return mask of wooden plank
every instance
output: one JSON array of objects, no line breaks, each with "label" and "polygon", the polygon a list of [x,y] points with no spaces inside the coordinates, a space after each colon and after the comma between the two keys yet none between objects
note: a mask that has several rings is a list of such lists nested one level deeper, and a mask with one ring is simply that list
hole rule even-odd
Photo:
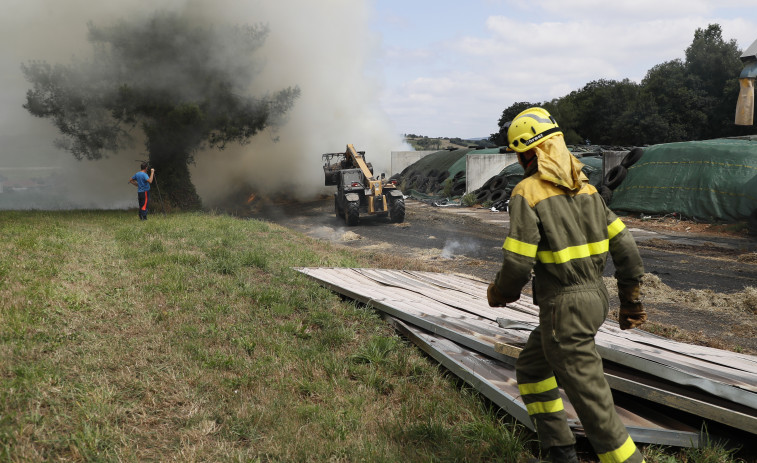
[{"label": "wooden plank", "polygon": [[[533,430],[534,428],[518,390],[514,370],[512,366],[467,349],[445,338],[421,329],[390,316],[384,316],[394,327],[428,354],[523,424]],[[700,441],[697,429],[650,409],[644,409],[642,414],[615,404],[616,411],[635,442],[662,445],[673,445],[683,447],[698,446]],[[560,389],[569,425],[575,434],[584,435],[579,419],[563,390]]]}]

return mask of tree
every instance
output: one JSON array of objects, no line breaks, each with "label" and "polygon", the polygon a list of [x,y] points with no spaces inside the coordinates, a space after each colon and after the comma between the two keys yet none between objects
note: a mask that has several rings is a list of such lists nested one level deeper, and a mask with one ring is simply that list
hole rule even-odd
[{"label": "tree", "polygon": [[503,146],[507,145],[507,130],[511,121],[521,112],[533,106],[539,106],[528,102],[516,102],[504,110],[498,122],[499,131],[490,135],[489,140],[490,141],[498,146]]},{"label": "tree", "polygon": [[743,64],[740,59],[741,52],[735,40],[723,41],[721,28],[718,24],[711,24],[705,29],[698,28],[695,32],[693,42],[685,51],[685,64],[687,72],[692,76],[692,88],[703,91],[706,96],[704,111],[709,118],[701,128],[702,138],[712,138],[743,133],[733,122],[735,111],[735,103],[738,97],[738,80]]},{"label": "tree", "polygon": [[50,118],[63,136],[56,144],[69,151],[78,159],[94,160],[129,146],[134,129],[140,129],[144,135],[150,163],[159,175],[165,201],[183,208],[199,208],[200,201],[190,177],[189,166],[197,150],[206,147],[222,149],[229,143],[246,143],[261,130],[281,124],[300,92],[299,87],[290,87],[262,97],[254,97],[247,94],[257,68],[251,54],[263,44],[268,33],[267,26],[202,27],[172,13],[156,13],[145,21],[122,21],[106,28],[88,24],[88,40],[94,48],[91,60],[74,62],[67,66],[32,61],[21,66],[25,77],[34,86],[28,92],[24,108],[36,117]]},{"label": "tree", "polygon": [[661,127],[648,135],[655,134],[650,143],[664,143],[700,139],[708,121],[707,109],[707,96],[703,89],[697,84],[697,77],[689,73],[684,63],[680,60],[676,59],[655,66],[648,71],[642,82],[642,99],[653,101],[659,118],[651,118],[658,123],[665,121]]}]

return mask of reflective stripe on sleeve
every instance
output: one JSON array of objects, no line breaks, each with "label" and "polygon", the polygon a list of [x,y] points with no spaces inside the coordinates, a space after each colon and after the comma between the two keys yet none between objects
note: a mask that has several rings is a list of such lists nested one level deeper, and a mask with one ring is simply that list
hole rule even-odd
[{"label": "reflective stripe on sleeve", "polygon": [[516,240],[510,237],[507,237],[503,245],[503,248],[508,251],[521,255],[532,258],[536,256],[537,252],[537,245],[524,242]]},{"label": "reflective stripe on sleeve", "polygon": [[619,218],[614,221],[607,227],[608,231],[608,238],[611,239],[615,237],[619,233],[626,228],[623,222]]},{"label": "reflective stripe on sleeve", "polygon": [[598,455],[601,463],[622,463],[628,460],[634,453],[636,449],[636,446],[630,436],[629,436],[625,443],[617,449],[603,454]]},{"label": "reflective stripe on sleeve", "polygon": [[549,378],[538,382],[532,383],[518,384],[519,391],[521,395],[536,394],[541,393],[552,390],[557,388],[557,384],[556,380],[554,376]]}]

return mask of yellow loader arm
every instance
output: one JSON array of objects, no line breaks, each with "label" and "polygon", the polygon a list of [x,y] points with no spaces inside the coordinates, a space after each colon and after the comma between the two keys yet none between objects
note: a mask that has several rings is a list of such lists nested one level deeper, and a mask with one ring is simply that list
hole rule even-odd
[{"label": "yellow loader arm", "polygon": [[371,190],[372,194],[376,197],[381,197],[383,186],[382,181],[374,178],[372,173],[368,167],[362,155],[357,152],[352,144],[347,144],[347,150],[344,157],[356,166],[361,169],[365,178],[368,183],[365,187]]}]

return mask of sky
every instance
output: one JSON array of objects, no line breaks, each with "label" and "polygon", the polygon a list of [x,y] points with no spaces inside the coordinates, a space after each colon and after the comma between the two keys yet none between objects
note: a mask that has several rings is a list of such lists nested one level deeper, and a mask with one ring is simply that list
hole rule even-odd
[{"label": "sky", "polygon": [[127,181],[147,154],[137,133],[135,145],[100,161],[80,161],[54,147],[53,141],[59,136],[49,120],[35,118],[22,108],[29,85],[21,74],[21,64],[35,59],[63,65],[92,56],[92,46],[86,41],[87,21],[100,26],[146,17],[158,10],[176,11],[200,25],[266,23],[271,30],[264,46],[251,58],[259,62],[261,71],[249,88],[253,94],[266,94],[297,84],[302,92],[282,129],[261,133],[247,145],[228,148],[222,152],[200,149],[190,170],[204,204],[211,205],[243,186],[272,194],[283,191],[303,197],[330,192],[324,189],[321,153],[343,152],[348,143],[365,152],[375,171],[391,173],[390,151],[410,149],[401,134],[441,137],[480,138],[495,133],[501,112],[515,102],[542,102],[561,97],[597,79],[629,79],[639,82],[653,65],[683,57],[696,29],[720,23],[725,41],[733,39],[744,50],[757,38],[757,0],[545,0],[539,1],[509,0],[203,0],[2,0],[7,14],[0,15],[0,182],[26,179],[31,175],[57,173],[56,186],[38,194],[44,199],[24,202],[0,194],[0,208],[122,208],[135,206],[134,189]]},{"label": "sky", "polygon": [[498,130],[497,123],[503,110],[514,103],[524,101],[537,103],[564,96],[594,80],[605,79],[641,81],[651,67],[667,61],[685,58],[685,50],[692,42],[695,30],[716,23],[721,26],[724,40],[734,39],[743,51],[757,39],[757,0],[541,0],[468,0],[464,2],[448,0],[375,0],[371,28],[380,35],[379,68],[384,80],[380,103],[399,132],[437,137],[442,136],[468,138],[486,137]]}]

